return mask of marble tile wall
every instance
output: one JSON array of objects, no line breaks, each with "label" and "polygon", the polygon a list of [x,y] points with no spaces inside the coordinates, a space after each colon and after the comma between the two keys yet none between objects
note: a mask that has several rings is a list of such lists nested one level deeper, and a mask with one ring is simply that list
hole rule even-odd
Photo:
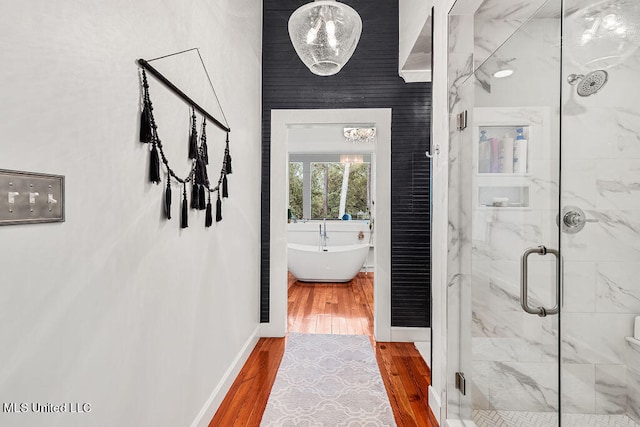
[{"label": "marble tile wall", "polygon": [[511,1],[499,0],[485,0],[480,6],[474,16],[474,62],[475,68],[479,68],[482,63],[488,58],[519,28],[547,1],[545,0],[515,0]]},{"label": "marble tile wall", "polygon": [[[563,320],[562,347],[564,371],[573,366],[583,366],[593,372],[593,381],[584,381],[579,390],[580,398],[576,399],[563,395],[563,403],[567,401],[568,410],[602,414],[626,414],[640,423],[640,373],[640,353],[627,344],[624,337],[632,335],[634,317],[640,314],[640,211],[640,106],[640,87],[635,83],[640,75],[640,54],[637,50],[625,58],[606,62],[609,81],[597,94],[585,98],[577,95],[573,86],[563,85],[564,106],[562,151],[563,165],[562,205],[579,205],[591,220],[582,231],[573,235],[563,234],[563,249],[565,264],[565,300]],[[607,2],[569,0],[565,25],[567,44],[563,61],[565,75],[572,73],[587,73],[604,64],[601,60],[602,52],[570,42],[581,36],[584,24],[580,20],[585,9],[595,12],[607,6]],[[640,21],[637,5],[622,0],[619,6],[632,5],[636,21]]]}]

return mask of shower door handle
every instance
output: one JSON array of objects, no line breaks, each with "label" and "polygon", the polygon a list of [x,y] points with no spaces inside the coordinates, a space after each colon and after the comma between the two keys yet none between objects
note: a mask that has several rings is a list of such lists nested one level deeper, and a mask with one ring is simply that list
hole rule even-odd
[{"label": "shower door handle", "polygon": [[[559,252],[554,249],[550,249],[543,246],[539,246],[535,248],[529,248],[524,251],[521,257],[521,278],[520,282],[521,286],[520,299],[521,306],[525,312],[543,317],[550,315],[556,314],[559,312],[558,295],[558,288],[560,281],[560,259]],[[543,256],[549,254],[555,255],[556,261],[555,294],[556,301],[555,306],[551,308],[539,307],[530,307],[528,301],[528,256],[535,253]]]}]

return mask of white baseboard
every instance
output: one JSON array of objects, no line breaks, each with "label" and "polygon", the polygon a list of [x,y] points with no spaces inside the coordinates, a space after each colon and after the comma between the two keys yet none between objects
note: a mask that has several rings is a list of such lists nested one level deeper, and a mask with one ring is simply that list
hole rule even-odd
[{"label": "white baseboard", "polygon": [[282,338],[286,336],[287,332],[287,324],[285,323],[278,325],[275,324],[275,322],[269,322],[267,323],[261,323],[260,325],[259,336],[265,338]]},{"label": "white baseboard", "polygon": [[191,427],[207,427],[224,398],[253,350],[259,338],[260,325],[258,325],[243,346],[209,397],[191,425]]},{"label": "white baseboard", "polygon": [[391,342],[430,342],[431,338],[430,333],[430,328],[423,328],[401,327],[391,327],[390,329]]},{"label": "white baseboard", "polygon": [[414,344],[416,348],[429,368],[431,368],[431,343],[427,341],[415,341]]},{"label": "white baseboard", "polygon": [[428,402],[431,410],[438,422],[442,425],[441,408],[441,400],[439,395],[435,389],[431,386],[429,386],[429,393]]}]

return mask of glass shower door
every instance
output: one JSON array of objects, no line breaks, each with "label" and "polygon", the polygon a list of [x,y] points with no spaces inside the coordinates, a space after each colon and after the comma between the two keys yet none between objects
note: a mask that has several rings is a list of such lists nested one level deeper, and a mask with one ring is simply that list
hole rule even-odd
[{"label": "glass shower door", "polygon": [[478,426],[556,426],[560,424],[560,376],[559,313],[561,272],[559,230],[556,221],[560,212],[560,142],[561,6],[559,1],[525,7],[507,20],[493,8],[482,6],[471,14],[459,0],[450,13],[449,75],[451,127],[450,146],[450,250],[448,280],[448,355],[456,354],[450,362],[447,396],[448,419],[473,419]]}]

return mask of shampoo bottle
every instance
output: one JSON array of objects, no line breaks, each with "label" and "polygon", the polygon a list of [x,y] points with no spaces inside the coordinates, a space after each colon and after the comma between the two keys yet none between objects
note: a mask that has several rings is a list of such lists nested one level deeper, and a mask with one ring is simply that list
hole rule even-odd
[{"label": "shampoo bottle", "polygon": [[527,173],[527,141],[524,137],[523,132],[523,128],[516,128],[517,134],[513,147],[513,172],[519,174],[523,174]]},{"label": "shampoo bottle", "polygon": [[490,173],[490,165],[491,149],[486,135],[486,131],[482,130],[479,141],[478,159],[478,173]]},{"label": "shampoo bottle", "polygon": [[510,174],[514,173],[514,139],[508,133],[504,135],[502,142],[503,146],[503,167],[501,172]]},{"label": "shampoo bottle", "polygon": [[500,145],[501,147],[500,140],[497,138],[493,137],[489,139],[491,153],[490,162],[490,170],[492,173],[496,173],[500,172]]}]

